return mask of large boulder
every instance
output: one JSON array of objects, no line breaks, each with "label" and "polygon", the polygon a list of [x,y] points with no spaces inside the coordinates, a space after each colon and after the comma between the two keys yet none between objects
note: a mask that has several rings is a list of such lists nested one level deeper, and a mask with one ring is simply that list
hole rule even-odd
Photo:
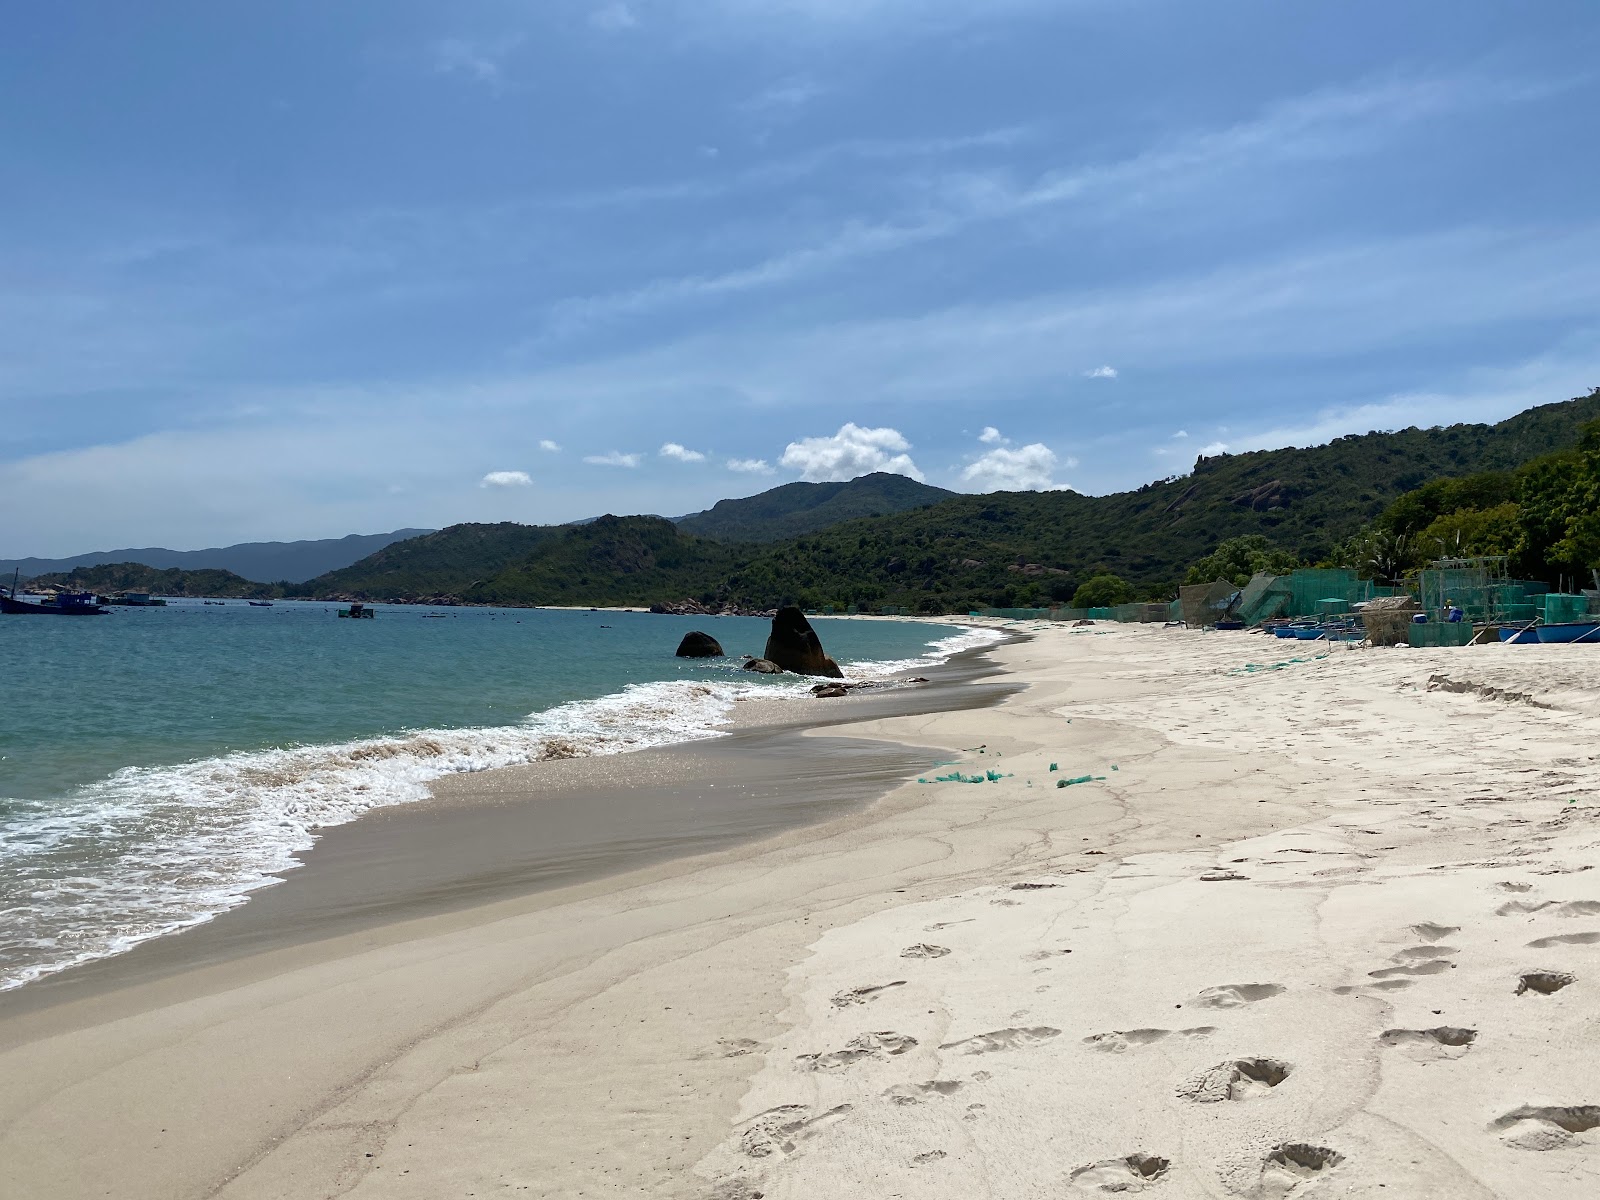
[{"label": "large boulder", "polygon": [[726,655],[718,641],[710,635],[699,631],[691,631],[684,636],[675,652],[677,657],[703,658],[708,657],[722,657]]},{"label": "large boulder", "polygon": [[772,629],[767,642],[764,657],[786,670],[802,675],[844,678],[841,669],[825,652],[815,632],[799,607],[788,606],[779,609],[773,618]]}]

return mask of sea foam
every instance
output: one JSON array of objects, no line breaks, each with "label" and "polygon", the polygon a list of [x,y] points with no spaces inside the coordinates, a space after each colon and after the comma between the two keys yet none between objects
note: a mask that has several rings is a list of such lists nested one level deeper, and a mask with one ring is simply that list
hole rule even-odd
[{"label": "sea foam", "polygon": [[[560,705],[505,727],[417,730],[394,736],[233,753],[172,766],[128,767],[50,803],[8,800],[0,832],[0,991],[77,964],[123,952],[145,941],[204,922],[245,902],[251,892],[282,881],[323,828],[347,823],[374,809],[426,800],[430,784],[446,775],[559,759],[613,754],[722,736],[735,704],[743,697],[798,698],[810,695],[807,681],[763,679],[759,681],[666,681],[632,685],[615,694]],[[849,676],[874,679],[938,664],[956,653],[1000,640],[991,630],[966,629],[929,644],[929,654],[913,659],[848,663]]]}]

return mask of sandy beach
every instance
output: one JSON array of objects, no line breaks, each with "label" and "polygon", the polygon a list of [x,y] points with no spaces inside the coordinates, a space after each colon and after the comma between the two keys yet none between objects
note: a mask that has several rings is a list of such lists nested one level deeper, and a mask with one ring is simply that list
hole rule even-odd
[{"label": "sandy beach", "polygon": [[[559,764],[571,777],[539,785],[505,771],[449,781],[431,812],[357,821],[311,853],[304,875],[204,928],[117,960],[95,977],[0,1003],[0,1197],[261,1197],[1052,1197],[1146,1192],[1155,1197],[1585,1197],[1599,1194],[1600,864],[1600,681],[1592,652],[1555,646],[1374,650],[1141,626],[1044,627],[991,653],[1002,673],[952,681],[943,700],[907,713],[870,694],[826,702],[828,727],[770,742],[762,780],[788,779],[796,803],[857,768],[864,778],[829,803],[698,846],[679,845],[535,890],[509,850],[529,806],[564,795],[577,814],[628,784],[586,775],[628,764]],[[358,866],[388,822],[422,822],[440,847],[430,885],[454,899],[424,904],[406,886],[363,913]],[[754,781],[760,746],[711,751],[655,753],[685,802]],[[323,927],[273,939],[262,932],[320,870],[351,893]],[[952,772],[1001,775],[995,783],[917,782]]]}]

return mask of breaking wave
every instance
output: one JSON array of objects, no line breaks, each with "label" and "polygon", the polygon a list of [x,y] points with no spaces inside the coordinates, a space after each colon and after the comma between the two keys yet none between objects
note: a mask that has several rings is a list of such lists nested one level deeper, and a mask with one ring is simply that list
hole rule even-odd
[{"label": "breaking wave", "polygon": [[[675,681],[638,684],[596,699],[570,702],[504,727],[424,730],[338,743],[239,752],[173,766],[130,767],[50,802],[7,799],[0,829],[0,992],[89,960],[124,952],[144,941],[196,925],[245,902],[254,890],[276,883],[314,843],[318,829],[350,822],[373,809],[425,800],[431,783],[443,776],[559,759],[606,755],[719,737],[740,697],[808,697],[806,682],[764,679],[759,681]],[[958,652],[999,641],[998,633],[965,629],[929,645],[929,654],[915,659],[847,664],[851,676],[877,678],[938,664]]]}]

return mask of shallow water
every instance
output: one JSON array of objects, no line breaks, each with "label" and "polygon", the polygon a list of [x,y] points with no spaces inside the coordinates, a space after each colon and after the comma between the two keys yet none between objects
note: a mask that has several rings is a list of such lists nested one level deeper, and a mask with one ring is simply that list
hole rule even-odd
[{"label": "shallow water", "polygon": [[[271,608],[175,602],[164,609],[117,609],[109,617],[62,620],[0,619],[0,675],[7,701],[0,713],[0,989],[109,953],[224,912],[295,864],[319,829],[348,821],[373,808],[419,800],[442,775],[562,757],[611,753],[717,736],[738,695],[804,696],[806,683],[738,671],[738,654],[761,653],[769,623],[755,618],[692,618],[600,612],[382,607],[373,621],[339,620],[332,605],[281,602]],[[818,634],[851,675],[873,675],[942,658],[994,635],[905,622],[820,621]],[[691,627],[713,633],[732,657],[727,660],[678,660],[672,650]]]}]

